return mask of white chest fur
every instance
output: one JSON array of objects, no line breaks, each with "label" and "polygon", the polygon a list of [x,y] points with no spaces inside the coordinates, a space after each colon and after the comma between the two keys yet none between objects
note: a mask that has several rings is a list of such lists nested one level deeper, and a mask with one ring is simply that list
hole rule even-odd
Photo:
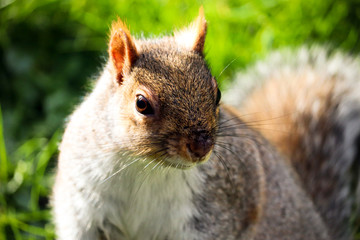
[{"label": "white chest fur", "polygon": [[[100,225],[104,223],[103,230],[105,235],[113,236],[110,229],[106,227],[105,221],[120,230],[126,239],[192,239],[191,233],[186,231],[185,226],[192,217],[197,214],[193,201],[193,197],[194,193],[198,193],[201,189],[202,179],[199,171],[195,168],[187,170],[160,167],[155,163],[147,165],[146,162],[138,161],[121,171],[106,181],[99,184],[98,188],[101,197],[99,214],[95,212]],[[119,169],[124,168],[121,165]],[[128,160],[127,163],[132,162]]]}]

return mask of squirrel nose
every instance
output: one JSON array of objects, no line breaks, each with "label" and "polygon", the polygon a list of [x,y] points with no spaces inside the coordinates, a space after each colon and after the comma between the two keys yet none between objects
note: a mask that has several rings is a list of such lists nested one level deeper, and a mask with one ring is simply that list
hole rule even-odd
[{"label": "squirrel nose", "polygon": [[202,158],[207,155],[213,146],[213,141],[211,137],[204,133],[199,133],[196,138],[191,141],[187,146],[190,153],[196,158]]}]

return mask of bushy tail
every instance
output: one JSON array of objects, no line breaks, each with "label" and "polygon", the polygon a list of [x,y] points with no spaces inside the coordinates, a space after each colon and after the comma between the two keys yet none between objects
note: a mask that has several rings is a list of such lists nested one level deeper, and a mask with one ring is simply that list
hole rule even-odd
[{"label": "bushy tail", "polygon": [[244,73],[238,73],[235,84],[237,85],[225,94],[225,101],[229,103],[236,103],[248,125],[258,130],[287,157],[298,173],[306,190],[312,198],[324,221],[328,225],[330,234],[335,239],[349,239],[359,230],[354,228],[359,225],[359,202],[360,190],[359,179],[360,149],[360,60],[340,53],[330,53],[326,50],[319,48],[303,48],[296,51],[287,50],[274,53],[267,59],[259,63]]}]

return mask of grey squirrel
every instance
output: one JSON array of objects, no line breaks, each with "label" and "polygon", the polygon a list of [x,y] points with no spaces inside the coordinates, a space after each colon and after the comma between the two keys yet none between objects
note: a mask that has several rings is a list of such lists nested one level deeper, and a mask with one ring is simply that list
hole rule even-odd
[{"label": "grey squirrel", "polygon": [[[281,82],[292,75],[277,79],[273,76],[275,84],[267,90],[265,80],[262,88],[256,89],[244,99],[237,103],[237,93],[228,92],[225,98],[237,108],[220,103],[221,95],[216,81],[205,63],[203,50],[207,27],[202,8],[198,18],[188,27],[170,36],[157,39],[134,39],[125,25],[119,19],[112,26],[109,48],[109,59],[93,90],[71,116],[66,128],[60,148],[58,167],[52,200],[57,235],[59,239],[234,239],[289,239],[294,240],[299,239],[351,239],[350,218],[356,203],[357,175],[348,172],[359,159],[359,128],[360,124],[359,95],[355,89],[360,84],[346,80],[346,76],[320,74],[321,82],[305,78],[306,74],[282,87]],[[283,136],[269,134],[257,128],[259,122],[287,113],[288,107],[301,116],[301,120],[285,117]],[[304,80],[311,91],[319,85],[320,89],[296,99],[296,94],[306,90],[297,85]],[[244,112],[254,113],[258,111],[265,115],[249,114],[249,119],[241,118]],[[281,95],[278,91],[290,91],[292,99]],[[300,107],[303,99],[308,101],[309,106]],[[310,98],[317,94],[324,96],[314,100]],[[298,104],[297,110],[290,106]],[[266,115],[264,108],[272,114]],[[314,87],[307,84],[316,83]]]}]

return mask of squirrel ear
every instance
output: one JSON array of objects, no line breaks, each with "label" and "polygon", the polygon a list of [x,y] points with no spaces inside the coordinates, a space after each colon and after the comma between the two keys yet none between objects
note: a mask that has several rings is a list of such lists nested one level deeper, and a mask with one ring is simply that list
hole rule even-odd
[{"label": "squirrel ear", "polygon": [[195,51],[196,52],[202,55],[204,47],[207,28],[207,25],[206,20],[204,16],[204,11],[202,5],[199,10],[199,15],[196,20],[191,23],[190,26],[174,34],[176,43],[181,46],[189,50]]},{"label": "squirrel ear", "polygon": [[121,84],[123,80],[124,76],[130,72],[132,66],[136,60],[138,56],[137,52],[136,47],[132,39],[129,31],[125,24],[119,19],[115,22],[113,22],[112,27],[110,40],[109,47],[109,56],[113,66],[116,73],[116,77],[117,83]]}]

